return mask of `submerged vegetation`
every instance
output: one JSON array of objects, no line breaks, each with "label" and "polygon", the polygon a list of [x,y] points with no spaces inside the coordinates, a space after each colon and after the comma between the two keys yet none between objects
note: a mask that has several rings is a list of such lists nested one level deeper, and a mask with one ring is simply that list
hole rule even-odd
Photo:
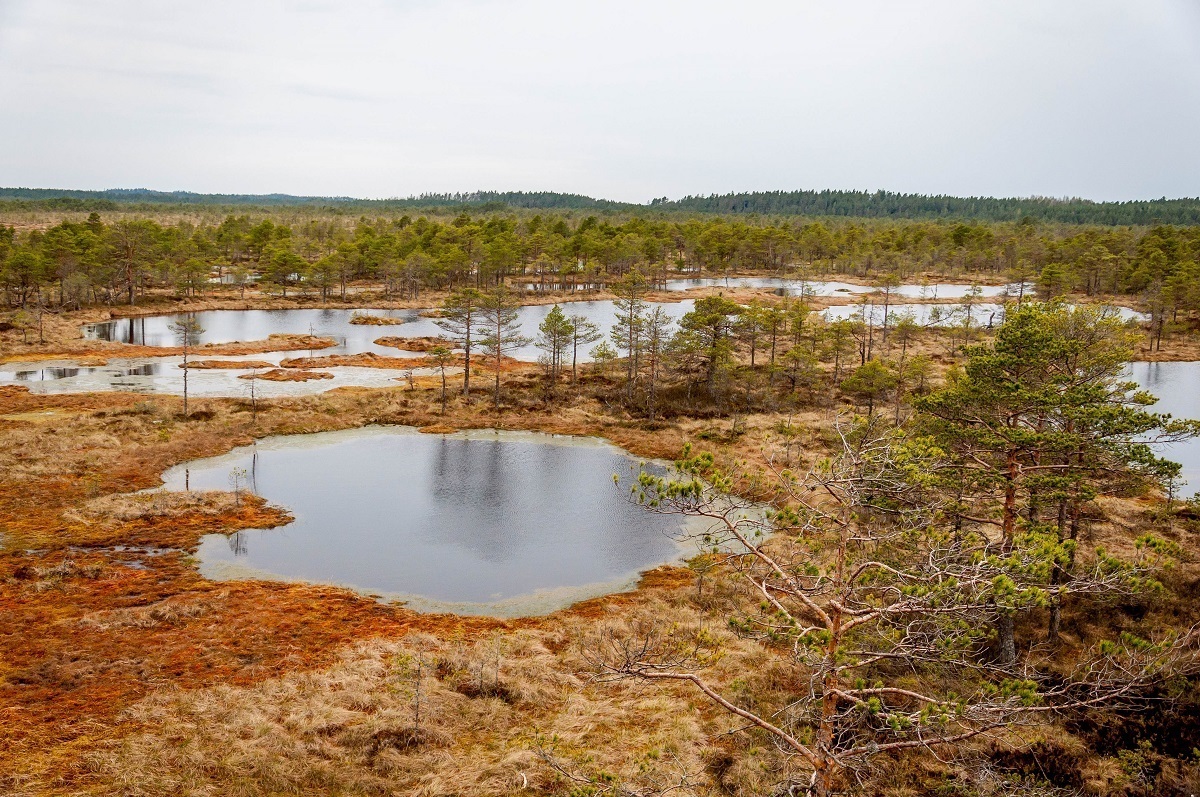
[{"label": "submerged vegetation", "polygon": [[[1000,204],[929,221],[913,197],[900,202],[916,219],[785,217],[813,197],[757,196],[734,216],[688,214],[732,199],[641,208],[527,204],[555,199],[459,198],[452,212],[386,206],[221,208],[205,205],[80,207],[54,211],[38,203],[0,208],[0,361],[186,355],[186,371],[243,367],[248,392],[220,398],[122,393],[46,394],[0,386],[0,707],[18,720],[0,726],[0,791],[16,794],[267,794],[889,795],[1188,795],[1200,788],[1199,510],[1176,496],[1181,470],[1157,446],[1200,433],[1198,423],[1155,413],[1153,398],[1126,381],[1130,359],[1194,359],[1200,315],[1200,226],[1096,226]],[[167,468],[273,436],[368,426],[404,423],[434,433],[496,427],[604,437],[643,458],[679,458],[674,473],[618,479],[646,509],[708,519],[698,557],[645,574],[638,590],[585,602],[544,617],[507,620],[423,614],[329,586],[201,579],[190,557],[203,535],[287,524],[289,515],[247,491],[243,472],[225,493],[144,493]],[[369,332],[376,344],[421,356],[313,352],[339,343],[310,334],[210,346],[180,327],[178,346],[161,348],[79,339],[79,325],[118,313],[330,306],[357,310],[349,324],[393,325],[371,308],[424,309],[441,337]],[[946,280],[1015,287],[990,324],[968,312],[983,299],[967,289],[961,321],[926,325],[896,308],[899,285]],[[257,379],[330,381],[329,368],[394,368],[394,385],[267,399],[253,392]],[[793,292],[713,285],[667,294],[666,279],[753,274],[801,279]],[[801,281],[829,274],[878,288],[853,298],[815,296]],[[616,322],[605,330],[571,306],[577,298],[612,300]],[[549,306],[532,341],[514,320],[525,300]],[[1136,304],[1147,320],[1124,323],[1105,303]],[[814,311],[852,299],[859,311],[837,321]],[[511,357],[532,342],[538,363]],[[273,363],[259,353],[307,350]],[[691,300],[668,314],[663,301]]]}]

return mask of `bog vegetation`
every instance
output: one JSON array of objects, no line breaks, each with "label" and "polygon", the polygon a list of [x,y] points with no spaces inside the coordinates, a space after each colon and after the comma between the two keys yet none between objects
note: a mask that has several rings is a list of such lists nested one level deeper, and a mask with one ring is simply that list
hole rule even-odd
[{"label": "bog vegetation", "polygon": [[[1196,436],[1200,423],[1164,416],[1125,376],[1131,358],[1192,343],[1200,314],[1200,226],[1141,225],[1134,207],[1124,226],[1089,226],[993,201],[968,220],[766,216],[814,207],[814,196],[774,195],[629,209],[545,197],[487,210],[496,197],[458,197],[453,212],[345,205],[374,216],[288,205],[229,213],[206,206],[86,208],[54,216],[33,197],[0,228],[0,273],[6,310],[0,358],[84,351],[72,337],[83,314],[197,307],[214,297],[259,305],[433,306],[442,337],[405,345],[423,352],[393,389],[337,391],[291,399],[41,395],[0,388],[0,529],[21,543],[0,551],[2,700],[39,723],[7,727],[0,786],[15,794],[545,793],[591,795],[1185,795],[1200,789],[1200,608],[1195,605],[1200,509],[1174,496],[1181,470],[1155,444]],[[242,582],[222,587],[199,578],[183,555],[203,533],[285,522],[243,491],[170,501],[120,495],[152,484],[165,466],[271,435],[383,422],[442,429],[494,426],[604,435],[646,457],[679,457],[674,473],[619,480],[647,510],[704,517],[712,524],[688,566],[649,574],[642,589],[518,624],[425,617],[337,590]],[[830,273],[879,286],[883,314],[825,320],[813,295],[707,289],[678,317],[659,305],[664,280],[741,273],[807,278]],[[1003,323],[924,326],[890,306],[900,282],[944,279],[1023,284]],[[592,294],[614,299],[617,323],[601,330],[569,302]],[[525,296],[553,305],[532,341],[522,336],[515,313]],[[917,217],[945,215],[908,198],[827,196],[854,209],[895,200]],[[1101,306],[1115,297],[1148,312],[1140,329]],[[88,341],[90,356],[120,356],[122,345]],[[509,355],[533,342],[541,362],[518,364]],[[187,358],[201,330],[176,329]],[[279,367],[333,365],[311,354]]]},{"label": "bog vegetation", "polygon": [[492,286],[512,277],[544,287],[602,285],[636,268],[653,281],[673,275],[711,276],[750,269],[788,275],[804,269],[878,278],[894,275],[903,281],[926,272],[1035,282],[1048,297],[1070,292],[1139,295],[1162,305],[1172,320],[1197,306],[1200,227],[1171,225],[1104,227],[1039,223],[1029,219],[1013,222],[708,217],[671,218],[647,213],[598,216],[567,212],[464,212],[451,216],[391,214],[353,219],[303,208],[221,216],[211,209],[190,214],[121,212],[104,219],[96,212],[68,221],[0,226],[0,273],[8,306],[48,305],[74,307],[90,302],[133,303],[146,290],[166,287],[191,296],[211,288],[210,276],[241,289],[253,278],[280,294],[301,289],[327,298],[355,280],[375,280],[388,295],[415,296],[425,290]]}]

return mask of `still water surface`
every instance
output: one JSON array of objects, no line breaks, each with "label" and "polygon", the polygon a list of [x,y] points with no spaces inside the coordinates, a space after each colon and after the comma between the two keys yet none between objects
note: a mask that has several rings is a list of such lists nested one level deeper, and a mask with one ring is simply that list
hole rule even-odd
[{"label": "still water surface", "polygon": [[[337,346],[320,350],[320,355],[372,353],[385,356],[418,356],[374,343],[380,336],[435,337],[445,334],[432,318],[421,316],[422,310],[394,310],[294,309],[290,310],[215,310],[191,314],[204,330],[200,337],[200,344],[259,341],[273,334],[313,335],[337,340]],[[114,320],[84,326],[83,337],[151,346],[176,346],[180,343],[169,327],[187,316],[180,314]],[[967,312],[963,304],[902,304],[891,301],[888,319],[907,312],[922,326],[958,324]],[[619,312],[611,299],[562,303],[563,312],[570,316],[580,316],[597,325],[605,336],[617,322]],[[883,305],[878,299],[859,295],[856,304],[836,306],[823,311],[830,320],[860,315],[866,311],[877,325],[883,322]],[[522,335],[532,340],[553,305],[524,305],[517,312]],[[1003,320],[1003,305],[993,302],[972,304],[972,320],[979,325],[998,324]],[[694,299],[652,305],[661,308],[676,322],[694,308]],[[395,320],[395,326],[357,325],[349,323],[356,311]],[[541,352],[533,343],[515,350],[513,357],[534,362]],[[1113,308],[1124,319],[1142,320],[1144,316],[1127,308]],[[580,353],[580,361],[590,361],[590,346]],[[965,286],[941,285],[938,289],[953,289]]]},{"label": "still water surface", "polygon": [[[179,342],[168,327],[187,316],[194,317],[205,331],[200,337],[200,344],[256,341],[265,339],[272,334],[297,334],[333,338],[338,346],[319,350],[318,355],[372,353],[388,356],[421,356],[376,344],[374,340],[384,336],[413,337],[435,337],[445,334],[432,318],[421,317],[422,310],[384,310],[304,309],[300,310],[222,310],[109,321],[84,326],[83,337],[152,346],[178,346]],[[598,325],[602,334],[607,335],[617,320],[617,308],[611,300],[563,303],[560,308],[569,316],[581,316]],[[520,308],[518,317],[522,336],[535,339],[539,327],[554,305],[525,305]],[[359,325],[349,323],[355,312],[396,319],[395,326]],[[658,304],[676,321],[694,308],[694,300]],[[514,350],[512,357],[534,362],[541,352],[534,344]],[[580,351],[580,361],[591,361],[587,351]]]},{"label": "still water surface", "polygon": [[[373,341],[382,336],[396,334],[390,326],[358,325],[348,323],[355,311],[340,309],[288,309],[284,310],[221,310],[121,319],[85,325],[82,332],[85,339],[95,339],[147,346],[168,347],[181,345],[179,339],[169,327],[188,317],[194,318],[204,330],[199,337],[199,344],[214,344],[263,340],[274,334],[295,334],[334,338],[339,346],[320,350],[319,354],[352,354],[368,352],[384,355],[402,356],[406,354],[395,349],[375,345]],[[418,320],[418,310],[371,310],[369,314],[395,319],[398,325]]]},{"label": "still water surface", "polygon": [[[409,358],[421,355],[373,343],[382,336],[433,337],[443,334],[433,318],[423,317],[420,310],[381,310],[359,311],[396,320],[396,325],[357,325],[349,323],[355,311],[340,309],[308,309],[300,310],[217,310],[192,314],[204,329],[200,343],[223,343],[262,340],[272,334],[285,333],[333,338],[338,345],[314,352],[319,355],[370,353],[395,358]],[[106,367],[81,367],[67,361],[36,363],[9,363],[0,365],[0,384],[25,384],[37,392],[79,392],[105,390],[182,394],[181,358],[113,358]],[[109,321],[83,327],[84,337],[155,346],[179,345],[169,326],[186,317],[181,314]],[[359,367],[322,368],[334,379],[297,383],[256,383],[259,396],[303,395],[346,386],[380,387],[396,385],[397,371]],[[960,324],[968,311],[963,303],[926,304],[892,303],[889,308],[889,324],[908,313],[920,326],[942,326]],[[192,370],[188,391],[197,396],[240,396],[248,393],[247,381],[238,379],[246,370]],[[582,317],[596,324],[605,336],[617,321],[618,310],[611,300],[562,303],[567,315]],[[830,320],[868,315],[877,326],[883,323],[883,307],[876,298],[858,294],[856,303],[831,307],[822,312]],[[522,335],[535,339],[540,325],[553,305],[527,305],[518,311]],[[972,323],[977,327],[995,326],[1003,321],[1004,306],[993,302],[971,303]],[[206,359],[263,360],[276,364],[285,357],[303,356],[305,351],[240,356],[197,355]],[[694,307],[694,299],[658,305],[676,322]],[[511,352],[516,358],[533,362],[542,353],[532,344]],[[1124,320],[1146,320],[1144,315],[1128,308],[1110,308]],[[590,362],[590,344],[579,351],[579,362]],[[965,287],[960,285],[939,285],[940,292]]]},{"label": "still water surface", "polygon": [[[1129,365],[1129,377],[1160,400],[1148,409],[1156,412],[1169,413],[1177,418],[1200,419],[1200,362],[1134,362]],[[1156,447],[1157,453],[1184,466],[1181,476],[1187,483],[1176,494],[1184,498],[1196,495],[1200,490],[1200,438]]]},{"label": "still water surface", "polygon": [[[700,288],[719,288],[770,289],[790,295],[805,295],[821,297],[872,293],[878,291],[878,287],[839,281],[768,277],[730,277],[726,278],[691,278],[667,280],[662,287],[669,291],[682,291]],[[961,299],[966,297],[973,287],[978,287],[980,297],[988,298],[1005,297],[1016,297],[1022,293],[1020,284],[1002,285],[975,285],[964,283],[932,283],[920,284],[912,283],[898,286],[892,289],[891,296],[913,299]],[[1032,296],[1032,286],[1027,285],[1024,292],[1025,296]]]},{"label": "still water surface", "polygon": [[[419,610],[514,616],[545,613],[585,598],[631,588],[642,570],[680,559],[687,551],[674,539],[684,527],[682,518],[648,513],[626,500],[630,474],[638,459],[599,439],[485,431],[433,436],[398,427],[371,427],[360,430],[269,438],[221,457],[197,461],[171,469],[163,476],[167,489],[230,489],[230,472],[242,467],[253,491],[293,512],[296,521],[282,528],[205,536],[198,551],[201,572],[209,578],[276,578],[347,586],[391,600],[405,600]],[[613,485],[613,474],[622,474],[622,486]]]},{"label": "still water surface", "polygon": [[[944,303],[938,304],[892,303],[887,307],[887,318],[889,325],[893,325],[903,316],[909,316],[918,326],[931,327],[960,325],[966,318],[969,310],[973,326],[992,328],[1004,322],[1006,305],[997,303]],[[852,318],[860,319],[869,318],[875,326],[882,326],[884,319],[884,305],[875,297],[860,297],[856,304],[834,306],[822,311],[825,318],[830,321]],[[1110,305],[1091,305],[1114,316],[1123,322],[1135,321],[1142,322],[1149,320],[1146,315],[1130,308]]]},{"label": "still water surface", "polygon": [[[22,385],[37,393],[72,393],[106,391],[128,392],[149,395],[183,395],[182,356],[148,358],[112,358],[105,366],[79,366],[65,361],[0,364],[0,385]],[[307,351],[227,357],[205,357],[192,359],[214,359],[231,361],[235,367],[218,369],[188,369],[188,393],[192,398],[213,397],[250,397],[252,391],[259,398],[307,395],[340,387],[396,387],[404,381],[404,370],[360,367],[332,367],[315,369],[330,374],[333,378],[301,382],[278,382],[261,379],[251,380],[239,377],[250,373],[250,368],[236,368],[238,361],[259,360],[276,365],[283,358],[308,355]],[[433,369],[413,369],[413,376],[433,375]],[[460,369],[448,369],[448,373],[460,373]]]}]

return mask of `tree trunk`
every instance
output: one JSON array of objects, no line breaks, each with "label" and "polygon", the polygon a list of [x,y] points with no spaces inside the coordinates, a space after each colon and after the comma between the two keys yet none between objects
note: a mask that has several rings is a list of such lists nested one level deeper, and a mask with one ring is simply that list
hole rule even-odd
[{"label": "tree trunk", "polygon": [[183,409],[184,417],[187,418],[189,414],[188,409],[188,349],[185,345],[183,355]]},{"label": "tree trunk", "polygon": [[[1003,524],[1002,555],[1008,555],[1014,546],[1018,508],[1016,501],[1017,482],[1019,474],[1019,464],[1016,451],[1009,451],[1007,459],[1005,477],[1005,493],[1003,509]],[[1008,665],[1016,662],[1015,629],[1015,618],[1012,612],[999,606],[999,614],[996,625],[997,635],[997,657],[1000,664]]]},{"label": "tree trunk", "polygon": [[500,372],[501,371],[502,343],[499,330],[497,331],[496,350],[495,376],[494,389],[494,403],[495,409],[498,413],[500,409],[500,383],[501,379]]},{"label": "tree trunk", "polygon": [[464,362],[463,385],[463,395],[469,403],[470,396],[469,387],[471,361],[470,363],[471,347],[471,341],[470,330],[471,316],[467,315],[467,330],[464,337]]},{"label": "tree trunk", "polygon": [[[1060,640],[1062,597],[1053,588],[1063,583],[1065,574],[1061,566],[1056,561],[1051,572],[1050,585],[1052,589],[1049,608],[1050,612],[1047,631],[1048,635],[1048,641],[1052,644],[1057,644]],[[1057,516],[1057,523],[1058,539],[1061,544],[1065,539],[1067,520],[1067,500],[1064,496],[1059,501]]]},{"label": "tree trunk", "polygon": [[1002,610],[997,620],[996,626],[997,630],[997,662],[1002,665],[1010,665],[1016,662],[1017,656],[1015,641],[1015,616],[1011,611]]}]

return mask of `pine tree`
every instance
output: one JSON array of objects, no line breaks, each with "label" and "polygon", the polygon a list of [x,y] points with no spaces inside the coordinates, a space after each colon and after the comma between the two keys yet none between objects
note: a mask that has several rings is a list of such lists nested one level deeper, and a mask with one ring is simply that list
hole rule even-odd
[{"label": "pine tree", "polygon": [[449,340],[458,348],[464,350],[463,396],[470,400],[471,355],[474,342],[479,336],[477,330],[480,325],[484,297],[479,291],[470,288],[453,292],[444,300],[441,310],[441,316],[435,320],[435,324],[447,334]]},{"label": "pine tree", "polygon": [[189,417],[188,398],[189,355],[191,348],[198,344],[201,336],[205,331],[195,316],[189,314],[178,321],[168,325],[168,329],[179,339],[183,352],[183,412],[185,417]]},{"label": "pine tree", "polygon": [[[1131,339],[1116,319],[1090,309],[1027,303],[1010,316],[991,344],[967,348],[965,368],[951,373],[946,387],[914,402],[922,428],[955,460],[954,477],[961,497],[954,511],[957,529],[975,528],[991,536],[991,553],[1008,562],[1012,581],[1049,589],[1051,604],[1067,592],[1087,589],[1071,576],[1080,511],[1101,480],[1135,477],[1160,481],[1176,469],[1152,453],[1151,442],[1190,436],[1200,429],[1198,423],[1177,421],[1145,410],[1155,400],[1120,376],[1131,352]],[[1001,604],[998,620],[997,656],[1003,664],[1015,661],[1014,607]]]},{"label": "pine tree", "polygon": [[503,358],[512,351],[531,344],[531,340],[521,334],[521,327],[519,319],[520,307],[519,298],[513,295],[504,284],[500,284],[492,291],[483,295],[479,313],[480,346],[488,357],[493,358],[495,371],[494,392],[494,403],[497,411],[500,407],[500,389]]},{"label": "pine tree", "polygon": [[617,310],[618,322],[612,327],[611,338],[617,350],[624,351],[627,359],[626,368],[627,379],[626,384],[627,399],[632,396],[640,364],[641,345],[646,305],[644,298],[649,288],[649,283],[639,271],[632,270],[609,286],[617,298],[614,303]]},{"label": "pine tree", "polygon": [[[1080,653],[1078,668],[1041,672],[1032,660],[980,665],[998,615],[1040,603],[1044,591],[1013,583],[1010,563],[992,553],[989,538],[973,530],[953,529],[953,498],[940,489],[941,476],[957,464],[929,440],[909,436],[877,417],[861,425],[835,427],[838,449],[802,475],[777,470],[784,508],[766,511],[731,493],[736,483],[756,483],[752,474],[722,472],[711,455],[686,451],[670,476],[643,471],[630,487],[632,500],[653,511],[703,519],[696,536],[711,556],[723,561],[743,593],[747,611],[720,618],[738,635],[763,646],[778,678],[795,685],[779,703],[741,678],[739,691],[723,692],[703,671],[722,659],[723,643],[708,619],[692,624],[642,622],[623,633],[603,633],[585,645],[598,672],[607,677],[688,682],[743,725],[770,737],[786,755],[774,792],[833,797],[882,756],[891,761],[909,751],[937,750],[1022,721],[1100,703],[1112,705],[1194,657],[1194,638],[1142,640],[1126,636]],[[1105,562],[1104,581],[1114,591],[1147,583],[1163,561],[1153,555],[1128,563]]]},{"label": "pine tree", "polygon": [[572,325],[573,331],[571,344],[572,360],[572,382],[577,381],[578,356],[580,348],[602,340],[603,334],[597,324],[583,315],[576,314],[570,316],[569,320]]},{"label": "pine tree", "polygon": [[556,303],[539,326],[539,333],[535,341],[538,348],[542,350],[549,377],[550,388],[552,393],[557,384],[566,352],[572,346],[575,335],[575,327]]}]

